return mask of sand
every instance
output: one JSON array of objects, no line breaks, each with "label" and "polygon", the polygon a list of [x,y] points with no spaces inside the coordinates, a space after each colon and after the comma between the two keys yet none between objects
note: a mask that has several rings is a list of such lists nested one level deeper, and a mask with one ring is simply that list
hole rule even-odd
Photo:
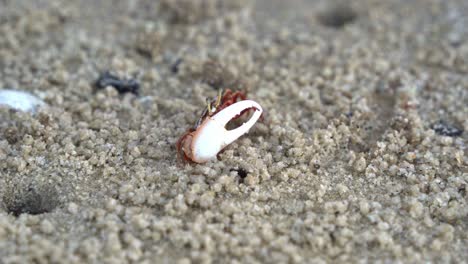
[{"label": "sand", "polygon": [[[465,263],[468,258],[467,153],[468,106],[468,2],[464,0],[320,1],[292,0],[224,1],[218,0],[58,1],[0,1],[0,88],[28,91],[48,104],[34,115],[0,107],[0,263],[354,263],[358,262]],[[176,140],[195,123],[208,97],[215,97],[218,88],[249,89],[248,97],[261,104],[266,113],[264,120],[220,155],[220,160],[200,165],[184,164],[177,159]],[[104,72],[139,84],[138,93],[120,93],[113,87],[97,89],[95,83]]]}]

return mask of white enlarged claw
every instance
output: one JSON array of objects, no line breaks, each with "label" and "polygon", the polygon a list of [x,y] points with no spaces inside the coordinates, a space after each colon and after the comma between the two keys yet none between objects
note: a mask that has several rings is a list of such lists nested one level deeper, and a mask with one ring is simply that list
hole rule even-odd
[{"label": "white enlarged claw", "polygon": [[[180,142],[182,150],[187,158],[192,161],[198,163],[206,162],[216,157],[217,154],[225,147],[233,142],[241,136],[249,131],[251,127],[255,124],[262,114],[263,111],[260,105],[254,101],[250,100],[244,100],[233,104],[221,110],[213,116],[209,116],[199,125],[195,131],[185,134]],[[242,114],[242,112],[251,109],[256,110],[249,120],[237,128],[228,131],[225,127],[228,122]]]}]

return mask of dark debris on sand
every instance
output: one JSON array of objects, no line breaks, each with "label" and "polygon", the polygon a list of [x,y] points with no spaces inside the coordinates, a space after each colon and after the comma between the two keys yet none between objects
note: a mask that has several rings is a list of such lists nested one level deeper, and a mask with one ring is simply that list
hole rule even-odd
[{"label": "dark debris on sand", "polygon": [[95,85],[97,89],[103,89],[108,86],[112,86],[120,93],[118,94],[131,93],[138,95],[140,85],[136,80],[132,79],[121,79],[115,75],[114,75],[109,72],[104,72],[99,78],[96,82]]},{"label": "dark debris on sand", "polygon": [[462,129],[456,127],[456,126],[449,124],[446,121],[440,120],[431,125],[431,129],[433,129],[436,133],[440,135],[452,137],[456,137],[462,135],[463,131]]}]

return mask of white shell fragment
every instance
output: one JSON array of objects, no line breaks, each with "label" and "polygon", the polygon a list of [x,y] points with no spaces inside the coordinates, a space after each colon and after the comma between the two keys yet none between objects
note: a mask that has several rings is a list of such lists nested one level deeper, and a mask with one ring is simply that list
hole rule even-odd
[{"label": "white shell fragment", "polygon": [[37,109],[46,104],[42,100],[26,92],[14,90],[0,90],[0,106],[6,106],[20,111],[27,112],[31,112],[33,113],[37,111]]}]

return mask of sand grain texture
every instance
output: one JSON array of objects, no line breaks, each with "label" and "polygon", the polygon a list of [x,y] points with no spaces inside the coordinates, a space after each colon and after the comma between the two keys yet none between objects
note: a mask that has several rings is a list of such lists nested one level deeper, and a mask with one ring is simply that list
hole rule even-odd
[{"label": "sand grain texture", "polygon": [[[335,263],[379,261],[462,263],[468,259],[467,157],[466,152],[468,121],[468,4],[465,0],[319,1],[294,0],[224,1],[218,0],[60,1],[5,1],[0,1],[0,88],[23,89],[45,101],[49,107],[34,115],[0,107],[0,263],[226,263]],[[179,136],[195,123],[207,97],[214,97],[220,85],[249,89],[249,98],[259,102],[266,111],[265,120],[221,154],[221,160],[201,165],[182,165],[177,159],[175,144]],[[95,81],[107,70],[121,79],[139,81],[138,93],[120,93],[111,87],[96,90]]]}]

